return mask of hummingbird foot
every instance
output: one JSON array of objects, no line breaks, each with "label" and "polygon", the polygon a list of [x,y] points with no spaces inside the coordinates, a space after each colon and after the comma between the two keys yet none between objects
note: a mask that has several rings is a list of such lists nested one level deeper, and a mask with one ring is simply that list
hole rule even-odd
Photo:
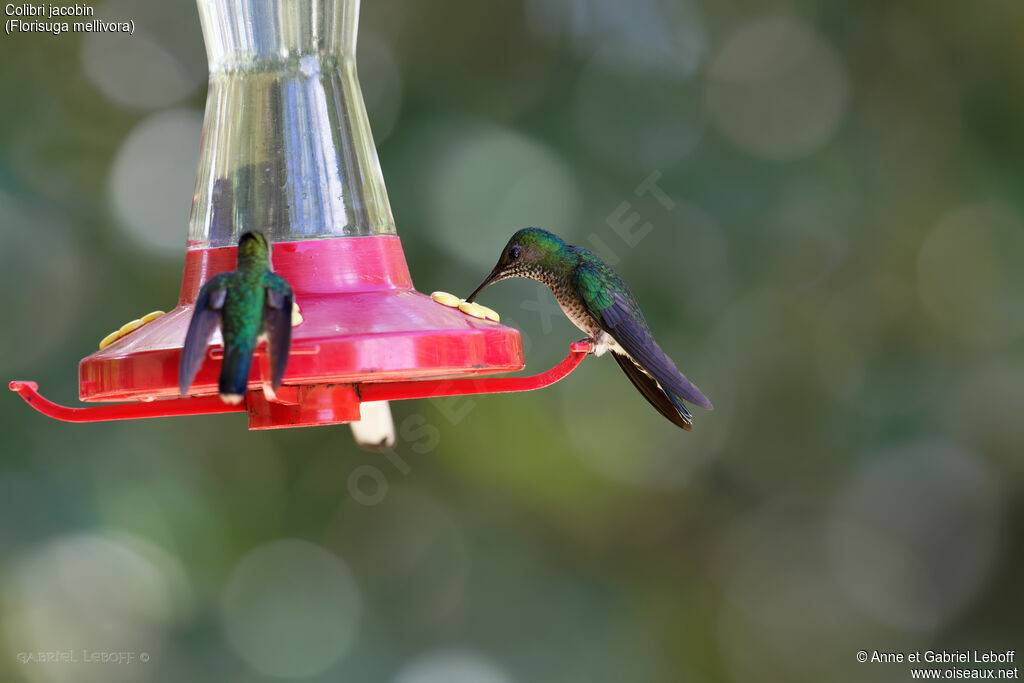
[{"label": "hummingbird foot", "polygon": [[598,330],[593,336],[588,339],[582,341],[588,341],[591,345],[591,352],[598,358],[608,351],[613,349],[617,344],[613,337],[603,330]]},{"label": "hummingbird foot", "polygon": [[587,354],[594,353],[595,347],[595,343],[592,337],[586,337],[575,343],[578,344],[584,344],[588,346]]}]

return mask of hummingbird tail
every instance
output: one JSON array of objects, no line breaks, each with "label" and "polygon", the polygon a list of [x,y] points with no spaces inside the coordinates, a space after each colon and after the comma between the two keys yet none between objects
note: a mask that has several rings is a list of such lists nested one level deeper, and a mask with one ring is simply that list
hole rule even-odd
[{"label": "hummingbird tail", "polygon": [[247,391],[248,379],[253,357],[254,348],[248,345],[240,346],[232,345],[225,347],[219,383],[219,394],[225,402],[237,404]]},{"label": "hummingbird tail", "polygon": [[662,389],[658,382],[627,356],[613,352],[612,355],[633,384],[647,400],[654,407],[665,417],[674,424],[687,431],[692,430],[692,416],[680,400],[676,397]]}]

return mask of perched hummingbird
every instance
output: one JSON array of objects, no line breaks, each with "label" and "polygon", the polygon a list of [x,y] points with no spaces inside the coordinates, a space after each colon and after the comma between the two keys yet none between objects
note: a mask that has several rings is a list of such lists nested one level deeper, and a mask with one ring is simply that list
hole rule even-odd
[{"label": "perched hummingbird", "polygon": [[245,397],[254,350],[262,339],[267,338],[273,389],[279,387],[288,361],[291,339],[293,292],[286,280],[271,271],[270,247],[264,235],[258,232],[245,232],[239,239],[236,270],[216,275],[204,284],[198,295],[179,364],[179,388],[182,395],[186,394],[204,360],[210,339],[219,323],[222,331],[224,349],[219,385],[219,394],[224,403],[237,404]]},{"label": "perched hummingbird", "polygon": [[515,233],[506,245],[496,266],[467,299],[470,303],[487,286],[497,281],[515,277],[534,279],[548,286],[569,320],[590,337],[595,355],[600,356],[609,350],[632,383],[658,411],[676,425],[686,430],[692,430],[692,417],[681,399],[710,410],[714,407],[697,387],[684,376],[654,340],[638,304],[627,286],[613,270],[588,249],[569,245],[553,233],[537,228],[526,228]]}]

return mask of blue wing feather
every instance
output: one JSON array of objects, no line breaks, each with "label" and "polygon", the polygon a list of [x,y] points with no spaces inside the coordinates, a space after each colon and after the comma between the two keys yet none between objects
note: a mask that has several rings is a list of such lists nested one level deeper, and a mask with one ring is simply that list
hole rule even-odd
[{"label": "blue wing feather", "polygon": [[279,387],[288,363],[290,350],[292,323],[291,319],[294,297],[292,289],[284,278],[269,271],[265,276],[266,290],[264,313],[264,327],[267,334],[268,350],[270,361],[272,385],[275,389]]},{"label": "blue wing feather", "polygon": [[680,372],[673,362],[657,344],[648,331],[632,315],[630,303],[620,293],[616,292],[612,295],[613,303],[601,311],[598,318],[602,326],[631,357],[654,377],[665,390],[696,405],[711,410],[713,406],[697,387]]},{"label": "blue wing feather", "polygon": [[194,308],[193,315],[186,336],[179,363],[179,390],[182,395],[186,395],[205,358],[210,339],[220,323],[225,297],[232,273],[222,273],[208,280],[200,290]]},{"label": "blue wing feather", "polygon": [[[678,397],[710,410],[713,405],[693,383],[688,380],[656,343],[628,288],[618,275],[588,251],[581,249],[581,260],[574,273],[573,282],[586,309],[600,325],[664,391],[673,405],[679,407]],[[640,391],[664,414],[666,407],[664,401],[654,401],[651,396],[657,392],[647,385],[646,379],[630,372],[627,366],[622,367]],[[684,406],[679,413],[684,417],[689,417]]]}]

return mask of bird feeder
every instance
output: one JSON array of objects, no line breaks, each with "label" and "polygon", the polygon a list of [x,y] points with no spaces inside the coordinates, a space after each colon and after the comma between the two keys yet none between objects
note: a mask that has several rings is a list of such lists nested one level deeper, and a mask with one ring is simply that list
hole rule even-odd
[{"label": "bird feeder", "polygon": [[[43,399],[34,382],[11,382],[10,387],[39,411],[58,419],[77,422],[247,411],[251,429],[344,423],[360,419],[360,402],[537,389],[561,379],[579,364],[590,346],[576,343],[560,366],[534,377],[488,378],[483,375],[521,370],[525,365],[518,331],[439,304],[414,289],[391,211],[358,82],[355,57],[359,0],[198,0],[210,75],[196,184],[188,227],[184,273],[177,307],[84,359],[79,364],[79,396],[84,403],[119,402],[115,404],[72,409]],[[270,376],[264,348],[257,349],[245,402],[237,406],[223,404],[216,395],[221,352],[218,332],[187,398],[178,396],[178,361],[199,289],[212,275],[235,268],[237,239],[246,230],[260,230],[271,240],[273,269],[291,284],[303,321],[293,328],[289,362],[282,386],[275,393],[263,389]]]}]

